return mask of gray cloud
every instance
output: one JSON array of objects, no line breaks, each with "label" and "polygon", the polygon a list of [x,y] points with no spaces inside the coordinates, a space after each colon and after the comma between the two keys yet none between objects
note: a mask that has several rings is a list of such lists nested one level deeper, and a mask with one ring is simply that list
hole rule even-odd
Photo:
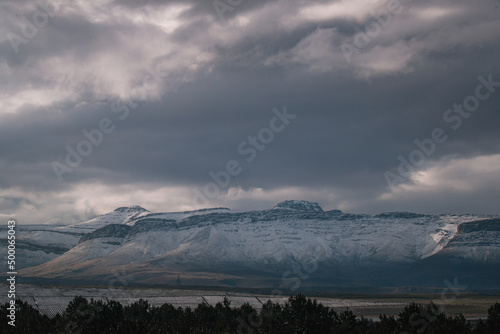
[{"label": "gray cloud", "polygon": [[[208,173],[224,170],[228,161],[236,159],[244,170],[207,205],[230,205],[237,209],[271,206],[279,197],[304,195],[326,207],[361,212],[376,212],[398,210],[498,213],[494,199],[499,193],[486,180],[499,175],[493,170],[484,175],[469,162],[498,154],[500,139],[498,133],[500,92],[495,92],[455,131],[442,119],[445,111],[474,93],[480,76],[500,81],[497,58],[500,20],[495,2],[484,0],[471,5],[467,3],[422,1],[410,4],[402,1],[403,10],[348,62],[340,46],[353,41],[369,22],[377,22],[368,7],[358,11],[359,2],[244,1],[221,21],[210,2],[147,1],[138,6],[135,2],[117,1],[100,6],[77,2],[65,5],[15,54],[8,39],[0,37],[0,75],[0,99],[5,108],[0,114],[0,189],[4,198],[0,205],[6,214],[18,214],[35,223],[55,217],[54,222],[82,219],[115,205],[142,204],[152,209],[186,209],[193,205],[191,190],[213,181]],[[447,168],[460,161],[475,192],[471,193],[442,184],[427,189],[417,176],[405,180],[406,188],[388,189],[384,172],[397,172],[400,156],[407,157],[416,147],[413,140],[429,138],[434,128],[443,128],[449,138],[416,170],[430,173],[436,164]],[[59,182],[51,164],[55,161],[65,163],[67,145],[74,149],[85,137],[81,131],[96,129],[103,118],[110,118],[114,128],[71,173],[64,174],[64,182]],[[273,108],[283,109],[298,116],[248,163],[237,147],[270,123]],[[2,32],[22,33],[11,2],[5,2]],[[126,106],[131,99],[137,105],[123,121],[111,106]],[[28,0],[16,11],[29,18],[40,9]],[[163,75],[160,83],[147,76],[152,69]],[[101,192],[85,188],[86,183],[103,185]],[[62,205],[54,205],[64,194],[69,199]],[[39,219],[27,218],[31,206]],[[145,77],[149,85],[138,98]],[[373,9],[384,10],[384,3],[374,3]]]}]

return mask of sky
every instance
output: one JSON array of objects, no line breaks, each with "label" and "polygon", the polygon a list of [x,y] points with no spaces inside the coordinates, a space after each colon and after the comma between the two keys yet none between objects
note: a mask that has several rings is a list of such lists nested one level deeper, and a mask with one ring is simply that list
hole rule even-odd
[{"label": "sky", "polygon": [[267,209],[288,198],[318,202],[325,210],[336,209],[354,213],[377,213],[391,211],[407,211],[423,213],[459,213],[500,214],[500,17],[498,1],[356,0],[343,1],[295,0],[192,0],[122,1],[2,0],[0,8],[0,219],[16,218],[20,224],[66,224],[80,222],[122,206],[139,205],[151,211],[180,211],[223,206],[239,211]]}]

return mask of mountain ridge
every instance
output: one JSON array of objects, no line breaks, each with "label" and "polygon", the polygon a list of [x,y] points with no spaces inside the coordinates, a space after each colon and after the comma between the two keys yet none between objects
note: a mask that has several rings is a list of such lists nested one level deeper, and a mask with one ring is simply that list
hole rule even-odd
[{"label": "mountain ridge", "polygon": [[[450,265],[456,262],[482,266],[478,272],[484,273],[490,266],[500,263],[500,236],[497,232],[500,221],[498,217],[475,215],[427,215],[404,212],[393,212],[374,215],[344,213],[339,210],[324,211],[317,203],[302,201],[283,201],[270,209],[240,212],[219,208],[169,213],[155,213],[138,206],[123,207],[85,222],[41,232],[46,234],[45,244],[57,245],[48,241],[55,236],[71,234],[71,243],[66,240],[67,251],[20,270],[20,275],[27,279],[47,279],[75,281],[111,281],[117,271],[124,273],[124,279],[135,284],[146,284],[167,282],[180,276],[185,284],[275,288],[289,284],[293,279],[301,281],[301,288],[327,289],[336,285],[360,286],[381,285],[398,287],[408,285],[434,285],[440,280],[453,278],[440,276],[440,268],[448,268],[446,275],[455,272],[469,279],[469,286],[477,288],[484,279],[462,270],[460,266]],[[500,288],[500,281],[492,277],[487,285]]]},{"label": "mountain ridge", "polygon": [[[426,215],[403,212],[396,212],[373,215],[346,214],[338,210],[325,211],[316,203],[304,201],[283,201],[270,209],[259,211],[236,212],[225,208],[208,209],[177,213],[152,213],[146,210],[119,208],[122,216],[111,215],[116,223],[111,223],[108,214],[94,218],[92,225],[86,222],[68,227],[83,232],[74,247],[48,261],[20,270],[23,276],[32,278],[80,280],[112,280],[114,270],[126,272],[129,281],[136,283],[164,282],[180,275],[189,284],[218,284],[236,286],[258,286],[273,288],[283,285],[283,275],[295,268],[309,268],[303,284],[325,289],[335,284],[371,284],[402,285],[415,282],[415,277],[424,274],[427,267],[402,280],[406,269],[417,268],[422,263],[431,263],[435,270],[440,267],[439,261],[449,261],[449,254],[462,257],[469,262],[482,264],[500,262],[499,246],[496,242],[497,235],[483,235],[480,241],[464,243],[467,238],[477,238],[478,228],[497,228],[497,217],[474,215]],[[476,226],[475,231],[465,227],[463,234],[458,233],[460,224]],[[493,276],[490,286],[499,283]]]}]

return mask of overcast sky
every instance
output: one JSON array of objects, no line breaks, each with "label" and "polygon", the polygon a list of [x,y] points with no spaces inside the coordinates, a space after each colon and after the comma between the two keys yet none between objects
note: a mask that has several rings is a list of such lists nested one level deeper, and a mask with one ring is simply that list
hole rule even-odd
[{"label": "overcast sky", "polygon": [[16,217],[20,223],[76,223],[121,206],[140,205],[151,211],[178,211],[218,206],[241,210],[266,209],[285,199],[301,199],[317,202],[324,208],[356,213],[403,211],[426,213],[463,213],[500,214],[500,4],[495,0],[393,1],[245,0],[121,1],[3,0],[0,5],[0,209],[2,217]]}]

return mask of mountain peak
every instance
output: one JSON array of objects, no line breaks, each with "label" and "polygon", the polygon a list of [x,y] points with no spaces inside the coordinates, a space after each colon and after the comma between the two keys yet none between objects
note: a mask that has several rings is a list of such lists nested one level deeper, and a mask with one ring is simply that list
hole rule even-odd
[{"label": "mountain peak", "polygon": [[303,200],[287,200],[277,204],[277,205],[273,207],[273,210],[279,209],[284,210],[288,210],[304,212],[323,212],[323,210],[317,203],[305,201]]},{"label": "mountain peak", "polygon": [[125,207],[120,207],[114,210],[116,212],[144,212],[149,211],[138,205],[131,205],[133,206]]}]

